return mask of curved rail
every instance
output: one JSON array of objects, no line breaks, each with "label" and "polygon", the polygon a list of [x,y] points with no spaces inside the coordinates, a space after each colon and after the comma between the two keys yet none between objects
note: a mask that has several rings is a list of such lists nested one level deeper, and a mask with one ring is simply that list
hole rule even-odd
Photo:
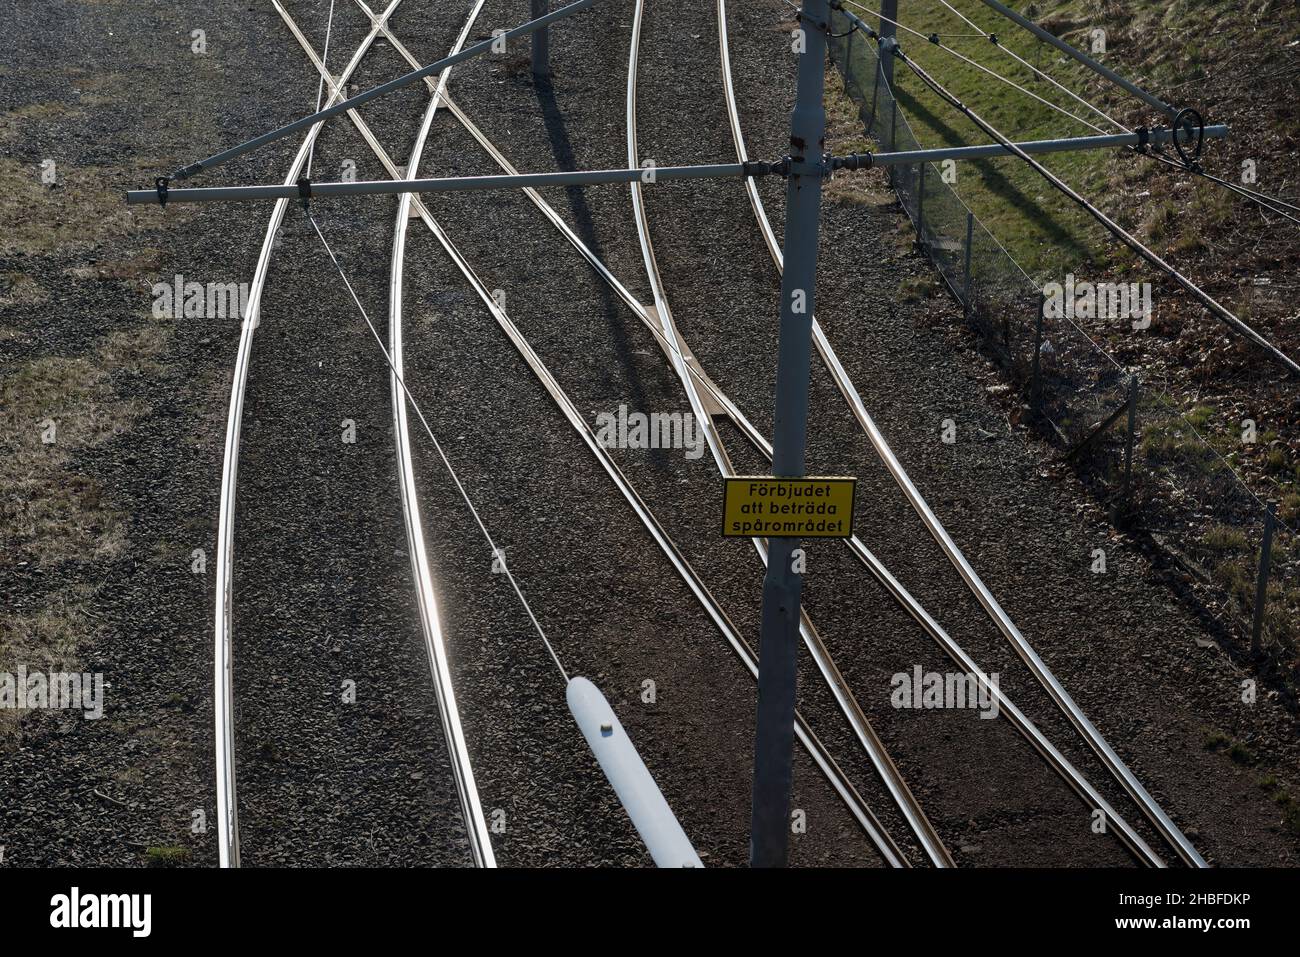
[{"label": "curved rail", "polygon": [[[530,344],[438,224],[426,212],[421,215],[455,264],[470,282],[478,295],[539,381],[614,483],[634,513],[753,677],[757,678],[757,656],[700,578],[606,449],[599,443],[594,432]],[[796,735],[885,860],[893,866],[906,866],[903,854],[800,714],[796,714]]]},{"label": "curved rail", "polygon": [[[489,828],[483,813],[470,758],[459,716],[447,653],[440,623],[426,547],[410,448],[406,396],[401,384],[403,371],[402,298],[405,243],[413,193],[401,193],[395,223],[389,287],[389,349],[391,361],[390,378],[397,466],[413,576],[416,587],[421,622],[444,730],[475,864],[481,867],[496,867]],[[440,73],[408,161],[404,179],[415,176],[432,123],[450,75],[450,67]],[[448,56],[456,54],[463,46],[485,0],[474,0],[471,11]]]},{"label": "curved rail", "polygon": [[[1101,809],[1116,827],[1121,839],[1136,857],[1154,864],[1160,860],[1093,787],[1017,708],[1004,692],[994,689],[1000,709],[1056,773],[1062,777],[1090,808]],[[965,671],[990,684],[977,665],[855,536],[849,543],[854,552],[890,594]],[[641,304],[595,255],[536,189],[525,187],[523,192],[550,222],[646,326],[669,357],[673,353],[652,308]],[[680,354],[706,406],[728,416],[751,444],[770,460],[772,446],[706,374],[679,335]],[[518,171],[446,93],[443,102],[477,142],[508,175]],[[812,755],[861,824],[867,809],[851,804],[841,772],[825,754],[814,750]],[[420,62],[385,28],[385,37],[414,68],[420,68]],[[723,632],[754,674],[754,659],[746,644],[743,651],[736,642],[737,634]],[[502,314],[496,318],[528,359],[527,343],[512,333],[509,317]],[[421,207],[417,196],[415,206],[441,240],[440,232]],[[716,622],[720,610],[705,605]],[[459,262],[459,254],[448,246],[448,253]],[[676,547],[668,540],[670,560]],[[701,583],[687,579],[694,590]],[[561,391],[557,402],[568,401]],[[496,303],[485,301],[490,311]],[[473,273],[465,273],[475,283]]]},{"label": "curved rail", "polygon": [[[752,676],[757,677],[757,659],[750,647],[620,469],[537,354],[417,196],[412,197],[412,209],[418,214],[471,285],[548,393],[618,487],[619,491]],[[908,863],[893,840],[803,718],[796,713],[796,737],[890,866],[907,867]],[[525,188],[524,192],[571,243],[657,335],[662,335],[646,309],[628,292],[535,189]],[[509,174],[517,171],[444,90],[441,99],[481,146]],[[359,131],[394,177],[398,177],[395,167],[358,116],[350,114]],[[382,31],[389,43],[417,70],[421,64],[385,26]],[[691,369],[704,385],[718,395],[720,403],[730,403],[701,372]]]},{"label": "curved rail", "polygon": [[[243,404],[255,330],[260,316],[260,304],[275,243],[289,200],[278,200],[272,213],[250,288],[238,346],[228,414],[220,494],[214,611],[214,728],[219,866],[238,867],[240,862],[233,711],[232,594],[236,494]],[[296,182],[323,123],[314,123],[292,162],[285,185]],[[376,25],[367,34],[340,75],[340,86],[345,84],[381,31]],[[379,18],[384,21],[402,1],[391,0]]]},{"label": "curved rail", "polygon": [[[1016,627],[958,547],[910,479],[870,415],[816,318],[812,319],[812,332],[817,350],[845,400],[889,472],[931,534],[992,620],[1080,735],[1096,753],[1157,830],[1186,864],[1205,868],[1206,862],[1103,738]],[[740,125],[731,73],[727,37],[725,0],[717,0],[723,80],[731,128],[738,158],[744,163],[748,158]],[[779,271],[783,268],[783,254],[752,178],[744,180],[760,231]],[[1158,867],[1164,864],[1148,847],[1145,857]],[[1089,794],[1085,798],[1104,811],[1109,805],[1095,803],[1096,798]],[[1117,825],[1123,820],[1108,812]],[[1077,791],[1080,782],[1070,781]],[[965,655],[957,648],[955,657]]]},{"label": "curved rail", "polygon": [[[861,709],[807,614],[801,610],[800,633],[809,652],[837,703],[880,778],[931,862],[938,867],[952,867],[953,862],[950,854]],[[684,353],[654,253],[640,181],[630,184],[634,216],[645,267],[655,300],[655,308],[674,368],[686,392],[692,412],[712,454],[719,473],[726,477],[736,474],[725,448],[713,425],[711,409],[706,409],[684,360]],[[645,0],[637,0],[631,32],[626,103],[627,159],[629,169],[639,167],[636,106],[640,40]],[[754,538],[752,542],[764,566],[768,559],[765,540]]]},{"label": "curved rail", "polygon": [[[505,313],[498,309],[481,282],[415,196],[414,207],[476,289],[485,304],[593,452],[742,661],[755,677],[757,659],[685,559],[603,448],[599,446],[565,394]],[[1115,826],[1122,840],[1138,858],[1154,863],[1160,861],[1125,821],[999,689],[994,689],[1000,710],[1054,770],[1070,785],[1089,807],[1102,809]],[[855,536],[849,546],[890,594],[963,669],[988,682],[982,671]],[[653,333],[667,355],[673,354],[651,307],[643,306],[594,254],[536,189],[524,188],[525,195]],[[873,816],[801,717],[796,730],[803,745],[890,864],[906,866],[883,830],[873,835]],[[727,415],[760,453],[771,459],[771,445],[705,374],[683,340],[679,340],[683,360],[706,405]],[[444,90],[443,103],[485,151],[510,175],[518,171]],[[385,26],[380,31],[414,69],[422,65]],[[349,114],[396,179],[396,170],[355,114]],[[894,851],[882,845],[881,835]]]}]

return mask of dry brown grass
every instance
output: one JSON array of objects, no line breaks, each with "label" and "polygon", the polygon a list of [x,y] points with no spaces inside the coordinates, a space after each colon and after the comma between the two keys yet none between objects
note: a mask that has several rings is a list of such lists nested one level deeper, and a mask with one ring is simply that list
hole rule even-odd
[{"label": "dry brown grass", "polygon": [[[76,467],[77,453],[102,445],[130,429],[148,410],[141,402],[121,396],[113,383],[115,372],[148,374],[156,372],[171,333],[155,325],[110,332],[84,358],[44,357],[24,364],[0,380],[0,551],[17,563],[30,564],[51,576],[64,561],[109,561],[126,551],[129,541],[121,513],[99,483]],[[76,670],[78,646],[97,628],[89,607],[95,590],[81,578],[52,589],[41,609],[0,611],[0,670],[13,671],[21,662],[30,670]],[[0,711],[0,749],[17,741],[18,712]],[[45,422],[55,425],[53,444],[42,441]]]}]

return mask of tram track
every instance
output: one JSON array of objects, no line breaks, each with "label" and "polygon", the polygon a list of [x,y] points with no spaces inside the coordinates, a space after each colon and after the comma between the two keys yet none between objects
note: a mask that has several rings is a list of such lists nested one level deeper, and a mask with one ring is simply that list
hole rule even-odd
[{"label": "tram track", "polygon": [[[805,610],[801,610],[800,634],[812,658],[859,742],[932,864],[939,867],[954,866],[951,856],[861,709]],[[713,423],[713,409],[706,408],[683,360],[683,349],[656,259],[641,184],[636,182],[629,185],[644,266],[655,298],[654,306],[674,369],[687,395],[692,411],[708,445],[718,471],[724,478],[737,474]],[[627,167],[635,168],[641,165],[637,142],[637,83],[644,0],[636,0],[630,43],[626,103]],[[766,541],[755,537],[751,541],[764,567],[768,559]]]},{"label": "tram track", "polygon": [[[183,850],[193,863],[370,865],[474,864],[431,674],[415,547],[397,458],[407,449],[426,564],[488,819],[508,825],[489,841],[505,865],[645,864],[644,852],[573,729],[547,666],[506,588],[491,584],[476,533],[421,437],[398,439],[393,379],[291,204],[261,245],[265,214],[142,217],[113,255],[161,252],[139,275],[258,280],[256,329],[178,322],[160,370],[130,377],[155,411],[84,469],[132,512],[131,544],[118,561],[88,567],[119,584],[92,608],[112,629],[92,662],[113,674],[113,720],[65,728],[33,716],[5,764],[15,788],[5,821],[13,863],[154,864],[154,848]],[[765,472],[766,297],[780,249],[735,186],[674,195],[677,186],[645,189],[674,318],[670,341],[643,272],[627,194],[620,189],[511,191],[474,203],[412,196],[399,343],[407,379],[567,659],[604,688],[708,863],[744,861],[756,567],[751,543],[716,538],[714,461],[607,448],[591,432],[597,411],[684,409],[683,370],[739,470]],[[940,302],[911,308],[889,295],[924,266],[891,245],[892,207],[848,204],[839,193],[830,201],[824,327],[900,459],[1015,622],[1185,832],[1217,864],[1288,862],[1294,857],[1252,775],[1201,748],[1202,728],[1242,728],[1266,773],[1294,729],[1271,718],[1267,700],[1240,726],[1240,705],[1220,701],[1240,673],[1189,643],[1197,621],[1163,596],[1108,530],[1041,474],[981,401],[980,367],[926,330]],[[1051,765],[1079,769],[1083,806],[1098,808],[1099,787],[1161,855],[1160,834],[1130,801],[984,610],[876,461],[850,399],[815,368],[813,458],[822,474],[858,474],[870,511],[849,546],[813,543],[806,605],[900,768],[960,865],[1124,863],[1116,819],[1101,838],[1011,726]],[[318,93],[364,89],[393,75],[400,33],[427,64],[445,53],[465,12],[409,0],[354,7],[324,45],[327,0],[282,0],[303,25],[258,10],[206,63],[249,71],[237,102],[202,72],[166,89],[147,79],[114,85],[112,103],[138,127],[108,188],[193,150],[194,130],[168,114],[221,118],[200,141],[218,149],[223,132],[299,115]],[[624,166],[620,109],[633,0],[594,6],[601,19],[552,40],[556,95],[534,93],[520,46],[443,86],[423,176],[454,175],[476,145],[502,170]],[[809,828],[790,842],[793,865],[925,863],[926,855],[878,782],[809,657],[800,658],[800,738],[814,754],[796,748],[794,805]],[[644,144],[672,162],[721,161],[744,139],[722,108],[708,4],[704,15],[647,6],[651,31],[642,69]],[[758,156],[780,155],[785,88],[779,3],[732,10],[740,100]],[[373,104],[311,133],[320,179],[356,159],[359,178],[397,178],[429,100],[414,98],[395,111]],[[913,622],[964,672],[1003,672],[999,722],[888,710],[889,674],[935,657]],[[317,199],[311,207],[375,319],[391,296],[390,205]],[[212,559],[223,517],[212,470],[226,470],[234,383],[242,374],[229,552]],[[148,71],[151,35],[177,14],[212,25],[226,12],[205,2],[164,4],[125,51]],[[221,685],[211,587],[229,561],[225,697],[206,698]],[[180,810],[213,810],[213,754],[229,757],[228,798],[199,834]],[[240,182],[279,179],[300,145],[285,139],[274,163],[231,166]],[[690,306],[691,269],[705,264],[729,313]],[[69,58],[117,21],[99,8],[54,51]],[[480,31],[528,16],[521,0],[485,0]],[[28,260],[37,279],[86,264],[75,251]],[[1077,558],[1101,544],[1119,575],[1078,576]],[[378,46],[348,78],[337,77],[378,20]],[[956,417],[962,436],[955,450],[937,446],[937,416]],[[359,679],[360,707],[339,707],[339,679]],[[309,82],[297,69],[282,21],[315,68]],[[361,444],[339,447],[341,416],[356,417]],[[45,331],[42,342],[75,356],[83,341]],[[754,187],[781,228],[774,179]],[[112,133],[113,117],[51,128]],[[207,576],[174,556],[206,548]],[[131,319],[132,296],[94,328]],[[35,310],[18,310],[17,327],[44,328]],[[648,678],[658,682],[659,704],[637,699]],[[14,124],[37,144],[44,125]],[[40,58],[15,59],[35,77]],[[252,268],[232,275],[232,253]]]},{"label": "tram track", "polygon": [[[1005,693],[995,688],[992,693],[999,703],[1000,711],[1089,809],[1104,814],[1108,824],[1136,859],[1151,866],[1164,867],[1164,861],[1145,840],[1009,699]],[[812,331],[819,352],[845,402],[884,463],[955,566],[962,571],[967,584],[980,581],[905,474],[866,409],[815,318]],[[1072,701],[1062,710],[1112,772],[1159,833],[1187,864],[1205,863],[1149,795],[1141,788],[1126,767],[1120,772],[1105,758],[1110,749]],[[851,553],[963,671],[987,683],[987,677],[953,639],[939,626],[856,537],[844,542]],[[719,41],[728,118],[739,161],[746,161],[727,56],[725,6],[719,2]],[[779,245],[767,220],[753,179],[744,181],[764,242],[779,270],[781,263]],[[771,461],[772,447],[744,419],[731,420],[764,460]],[[721,474],[734,473],[725,451],[713,449]],[[688,376],[680,376],[697,415],[703,414]],[[981,584],[973,589],[986,609],[996,602]],[[658,270],[651,252],[644,253],[647,271],[654,275]],[[1007,618],[1000,608],[991,616],[1005,632]],[[805,612],[802,632],[807,643],[809,626]],[[1054,680],[1041,682],[1051,694]],[[629,153],[629,165],[635,165],[636,156]],[[1043,679],[1031,665],[1036,678]],[[667,311],[657,302],[660,313]]]},{"label": "tram track", "polygon": [[[866,408],[815,315],[810,318],[815,349],[853,415],[904,496],[977,600],[1068,720],[1182,861],[1189,866],[1206,867],[1205,860],[1109,745],[1015,625],[917,489]],[[1101,808],[1120,831],[1126,845],[1149,864],[1163,867],[1163,862],[1076,771],[1066,765],[1057,753],[1012,705],[1007,711],[1016,726],[1090,806]],[[726,0],[716,0],[722,77],[730,129],[740,163],[748,161],[731,74],[727,30]],[[758,228],[779,272],[783,270],[784,256],[753,179],[745,179],[745,186]],[[971,673],[982,674],[952,639],[927,624],[926,630],[955,662]],[[874,571],[873,558],[855,535],[846,543],[865,566]]]},{"label": "tram track", "polygon": [[[214,724],[218,855],[221,867],[238,867],[240,862],[234,716],[233,633],[233,593],[236,496],[244,402],[255,332],[260,319],[262,298],[277,236],[290,201],[277,200],[269,222],[250,287],[237,353],[229,404],[219,506],[214,621]],[[324,123],[315,123],[300,147],[285,178],[286,185],[297,181]],[[378,36],[380,30],[372,28],[339,75],[345,84]],[[391,0],[383,15],[391,14],[402,0]]]},{"label": "tram track", "polygon": [[[277,202],[268,224],[250,288],[232,382],[221,487],[214,634],[214,714],[216,747],[218,863],[224,868],[241,865],[236,749],[234,654],[236,504],[245,401],[249,382],[254,338],[262,316],[263,297],[276,248],[284,243],[283,230],[289,201]],[[435,608],[426,602],[433,593],[422,558],[423,542],[408,537],[413,576],[428,660],[442,729],[474,864],[493,866],[492,850],[460,725]],[[312,50],[312,61],[329,88],[328,106],[341,100],[347,85],[403,0],[391,0],[379,13],[372,12],[361,43],[337,75],[330,74]],[[312,126],[291,163],[285,182],[294,183],[303,172],[310,157],[321,158],[317,143],[323,123]],[[271,3],[302,48],[311,50],[310,42],[282,4]],[[482,3],[473,6],[456,45],[462,46]],[[378,147],[378,143],[353,110],[351,116],[369,144]],[[395,411],[395,431],[401,455],[402,444]]]},{"label": "tram track", "polygon": [[[708,414],[724,414],[733,421],[753,446],[770,458],[770,446],[763,437],[706,375],[675,329],[657,274],[652,274],[652,286],[659,298],[654,306],[643,306],[584,244],[551,206],[534,189],[526,188],[525,192],[533,203],[630,307],[636,311],[649,330],[654,334],[667,356],[679,370],[688,370],[684,378],[691,383],[699,408],[709,408]],[[1024,717],[1004,695],[1000,703],[1013,715],[1012,720],[1064,778],[1095,806],[1105,809],[1119,828],[1124,839],[1137,854],[1154,856],[1142,841],[1114,811]],[[559,389],[537,358],[503,310],[499,309],[469,266],[430,219],[430,227],[438,235],[445,249],[457,260],[462,272],[475,286],[479,296],[549,390]],[[856,537],[851,544],[854,552],[876,575],[900,604],[940,642],[951,641],[942,630],[861,543]],[[836,695],[851,725],[855,724],[853,711],[862,716],[844,682],[805,615],[804,633],[832,690]],[[444,95],[448,107],[461,124],[492,157],[503,171],[510,173],[516,172],[515,168],[449,96]],[[878,749],[872,761],[888,762],[888,758],[863,717],[859,717],[856,728],[860,741],[869,734]],[[935,862],[950,864],[951,860],[934,834],[931,842],[922,841]],[[414,68],[419,68],[420,64],[390,31],[385,29],[386,37]],[[710,442],[711,449],[726,469],[733,472],[725,452],[715,434]],[[954,643],[956,660],[977,673],[982,674]],[[638,203],[638,219],[643,236],[647,227],[643,206]],[[625,487],[620,490],[639,512],[634,493]],[[592,444],[589,427],[584,427],[588,443],[599,456],[604,453]],[[559,397],[553,390],[551,395],[563,405],[571,405],[561,392]],[[886,859],[896,863],[901,856],[887,853]],[[912,825],[924,833],[926,825],[917,824],[914,816]],[[754,544],[760,556],[766,554],[760,542]],[[747,664],[754,670],[752,651],[747,656]],[[601,462],[608,468],[612,464],[604,454]],[[669,322],[655,321],[661,315],[669,316]],[[923,812],[917,807],[915,811],[923,821]],[[870,755],[872,742],[868,739],[866,746]],[[836,783],[837,788],[843,796],[842,784]],[[629,162],[634,163],[636,156],[629,156]]]},{"label": "tram track", "polygon": [[[852,414],[905,497],[977,599],[1088,745],[1092,748],[1155,827],[1187,865],[1203,867],[1206,862],[1116,754],[1017,629],[916,488],[869,413],[815,315],[811,317],[812,343]],[[995,688],[1008,719],[1088,806],[1101,809],[1136,856],[1151,866],[1164,866],[1164,862],[1118,813],[1005,696]],[[721,71],[729,125],[739,162],[749,161],[740,122],[730,65],[726,0],[716,0]],[[956,664],[987,683],[987,676],[945,631],[908,597],[901,600],[927,633]],[[779,273],[783,269],[784,257],[753,179],[743,181],[757,227]],[[846,541],[849,550],[899,599],[898,585],[856,535]],[[768,460],[772,459],[769,445],[758,448]]]},{"label": "tram track", "polygon": [[[402,250],[413,207],[485,306],[614,484],[633,512],[753,677],[757,678],[757,660],[753,651],[613,459],[529,343],[417,196],[407,193],[403,195],[394,235],[394,261],[390,300],[390,343],[395,363],[401,355],[400,315],[402,292]],[[801,715],[796,715],[796,736],[887,863],[905,867],[905,857]],[[413,178],[436,103],[445,102],[466,130],[503,169],[513,172],[513,167],[445,92],[445,81],[439,81],[406,177]],[[611,274],[535,189],[525,190],[536,205],[616,290],[644,316],[646,310]],[[390,31],[383,27],[386,40],[415,68],[422,66]],[[390,161],[385,161],[391,173],[397,173]]]},{"label": "tram track", "polygon": [[[583,425],[579,432],[644,526],[709,613],[735,651],[755,674],[753,654],[715,603],[704,586],[613,461],[595,440],[590,428],[504,311],[495,305],[489,292],[432,217],[424,203],[412,194],[402,194],[399,201],[390,279],[390,347],[394,361],[391,383],[401,492],[408,535],[408,543],[431,668],[439,687],[439,704],[443,712],[449,743],[458,760],[457,780],[468,822],[477,822],[480,837],[473,841],[476,862],[491,862],[491,849],[477,796],[473,791],[473,777],[458,720],[446,721],[447,714],[455,716],[454,693],[451,688],[427,554],[422,532],[418,499],[411,463],[404,399],[398,385],[402,358],[401,312],[402,286],[402,259],[406,228],[413,214],[424,221],[471,285],[574,428]],[[647,271],[655,301],[652,306],[644,306],[627,290],[573,232],[535,190],[527,190],[529,198],[598,272],[627,305],[631,306],[655,336],[686,392],[694,414],[704,427],[704,435],[721,474],[734,474],[729,455],[712,425],[713,414],[724,415],[740,428],[742,434],[758,451],[770,457],[770,446],[727,397],[707,376],[677,330],[658,271],[649,237],[649,226],[638,184],[632,184],[635,217]],[[951,857],[893,764],[852,695],[805,612],[801,629],[806,645],[858,741],[866,752],[931,862],[939,866],[951,866]],[[1018,729],[1081,796],[1106,810],[1132,851],[1152,863],[1159,863],[1159,859],[1109,806],[1009,702],[1004,700],[1002,704]],[[837,767],[800,719],[799,737],[887,861],[896,865],[903,863],[903,855],[861,800],[854,804],[852,786],[842,777],[838,779],[832,770]],[[947,636],[856,537],[849,545],[857,558],[899,602],[959,664],[968,665],[975,671],[973,664]],[[414,177],[434,114],[440,102],[445,103],[462,125],[504,170],[513,171],[509,163],[446,93],[447,76],[444,72],[436,85],[428,79],[432,97],[404,175]],[[627,115],[629,163],[637,166],[635,118],[636,73],[642,3],[638,1],[634,17],[629,68]],[[387,16],[400,0],[396,0],[383,14],[376,14],[358,0],[358,4],[372,21],[367,44],[380,34],[413,65],[419,65],[387,26]],[[726,56],[725,9],[719,0],[720,39],[727,96],[737,150],[743,162],[743,139],[740,133]],[[841,366],[836,381],[846,399],[869,435],[879,435]],[[779,251],[752,181],[745,182],[765,240],[779,268]],[[355,112],[348,115],[391,175],[401,174]],[[297,38],[329,85],[333,103],[346,80],[336,83],[299,31],[295,30]],[[818,348],[834,375],[839,363],[819,327],[815,326]],[[453,52],[462,45],[482,2],[476,4]],[[230,768],[228,808],[234,804],[233,753],[227,758]],[[247,349],[241,336],[240,358],[246,363],[252,345],[250,329]],[[233,863],[238,861],[237,824],[232,825]],[[766,562],[764,542],[755,539],[753,543],[760,558]],[[226,661],[226,701],[230,702],[229,657]],[[219,567],[223,558],[231,561],[231,549],[219,553]],[[287,23],[293,23],[277,1],[275,6]],[[277,205],[277,214],[282,221],[285,200]],[[231,415],[235,416],[236,401],[233,391]],[[223,507],[227,499],[223,472]],[[229,622],[229,607],[227,603],[225,620]],[[445,702],[450,700],[452,711],[448,712]],[[268,237],[274,234],[275,228],[268,228]],[[265,271],[259,259],[259,274]],[[311,141],[318,131],[318,127],[312,131]],[[252,302],[260,302],[260,293]],[[310,151],[310,141],[304,148]]]},{"label": "tram track", "polygon": [[[389,304],[389,353],[392,365],[390,376],[395,440],[402,502],[413,574],[431,670],[437,686],[439,707],[450,753],[455,757],[456,781],[475,862],[480,866],[495,867],[490,831],[479,798],[468,747],[460,721],[446,647],[439,618],[433,578],[428,557],[412,461],[406,396],[402,384],[403,357],[402,288],[406,233],[411,217],[413,193],[402,193],[399,198],[392,246]],[[405,169],[406,178],[415,178],[429,131],[451,74],[450,68],[440,72]],[[481,12],[484,0],[476,0],[448,56],[460,51]],[[389,159],[385,164],[394,178],[401,178]],[[432,219],[422,205],[421,213],[432,226]]]}]

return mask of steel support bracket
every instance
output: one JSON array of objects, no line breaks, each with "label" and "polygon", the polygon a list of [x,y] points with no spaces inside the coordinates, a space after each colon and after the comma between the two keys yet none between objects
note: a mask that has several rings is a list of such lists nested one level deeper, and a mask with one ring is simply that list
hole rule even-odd
[{"label": "steel support bracket", "polygon": [[769,175],[777,175],[783,178],[788,178],[791,166],[791,157],[787,156],[774,163],[759,161],[746,161],[742,163],[742,177],[761,177]]},{"label": "steel support bracket", "polygon": [[837,157],[827,154],[824,160],[831,170],[845,169],[854,170],[872,168],[874,164],[874,155],[870,151],[863,153],[853,152],[845,156]]}]

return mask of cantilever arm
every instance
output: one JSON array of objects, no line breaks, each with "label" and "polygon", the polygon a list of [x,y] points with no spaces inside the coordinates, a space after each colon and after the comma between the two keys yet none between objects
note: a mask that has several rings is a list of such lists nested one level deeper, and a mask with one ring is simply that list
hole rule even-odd
[{"label": "cantilever arm", "polygon": [[558,20],[566,18],[592,5],[597,0],[577,0],[552,12],[470,46],[456,53],[336,104],[242,143],[210,157],[183,167],[173,173],[171,179],[185,179],[201,171],[214,168],[246,153],[329,118],[346,112],[364,103],[405,87],[436,73],[487,52],[492,49],[494,43],[530,34]]}]

